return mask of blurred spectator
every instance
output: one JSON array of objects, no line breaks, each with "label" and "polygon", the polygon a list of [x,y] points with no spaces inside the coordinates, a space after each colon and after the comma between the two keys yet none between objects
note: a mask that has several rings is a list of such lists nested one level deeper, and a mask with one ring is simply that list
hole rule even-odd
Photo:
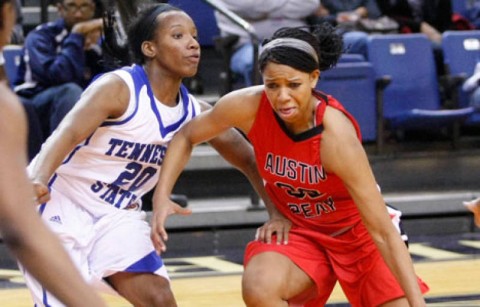
[{"label": "blurred spectator", "polygon": [[22,6],[21,0],[15,0],[13,3],[15,7],[16,15],[16,22],[12,30],[11,42],[9,43],[13,44],[17,44],[20,45],[24,43],[23,19]]},{"label": "blurred spectator", "polygon": [[[280,1],[274,0],[264,0],[259,2],[255,0],[242,1],[236,0],[222,0],[218,2],[221,3],[227,8],[240,16],[252,25],[260,41],[271,36],[278,29],[282,27],[295,27],[307,25],[306,18],[314,13],[319,6],[319,0],[301,0],[303,1],[291,0]],[[222,37],[235,36],[240,37],[234,46],[234,51],[230,61],[230,68],[232,72],[241,76],[245,86],[253,85],[253,45],[249,33],[220,13],[216,11],[215,15]]]},{"label": "blurred spectator", "polygon": [[440,44],[442,38],[441,33],[445,31],[453,28],[452,17],[453,13],[452,11],[451,0],[377,0],[378,6],[383,14],[395,19],[400,24],[400,33],[424,33],[434,44]]},{"label": "blurred spectator", "polygon": [[381,13],[375,0],[349,0],[345,1],[331,0],[320,0],[321,4],[314,17],[314,23],[319,23],[325,21],[327,21],[338,28],[336,29],[343,35],[344,45],[347,53],[355,53],[364,55],[366,57],[367,50],[366,46],[368,36],[367,32],[359,31],[357,25],[358,20],[366,18],[376,19],[380,17]]},{"label": "blurred spectator", "polygon": [[[41,121],[43,134],[46,138],[57,126],[78,100],[82,92],[93,76],[102,71],[99,62],[101,55],[101,49],[98,43],[100,39],[103,24],[101,19],[94,19],[95,7],[94,0],[57,0],[57,7],[60,18],[55,21],[40,25],[29,33],[26,37],[21,61],[17,76],[14,82],[14,90],[20,97],[25,105],[33,105]],[[32,150],[37,152],[39,148]]]},{"label": "blurred spectator", "polygon": [[479,111],[480,111],[480,62],[478,62],[475,67],[474,72],[464,83],[463,86],[463,90],[469,93],[470,93],[470,104],[474,107]]},{"label": "blurred spectator", "polygon": [[442,33],[448,30],[454,30],[455,26],[452,20],[453,13],[452,9],[451,0],[377,0],[377,3],[382,13],[392,18],[397,21],[400,27],[400,33],[422,33],[426,35],[432,43],[438,74],[443,76],[444,72],[443,55],[441,47]]},{"label": "blurred spectator", "polygon": [[471,23],[475,30],[476,29],[480,29],[480,0],[470,0],[469,5],[463,13],[462,11],[462,15]]}]

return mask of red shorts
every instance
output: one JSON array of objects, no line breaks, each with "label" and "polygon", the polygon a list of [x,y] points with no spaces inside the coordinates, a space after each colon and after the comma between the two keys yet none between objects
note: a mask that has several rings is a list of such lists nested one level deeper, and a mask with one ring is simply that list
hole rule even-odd
[{"label": "red shorts", "polygon": [[[310,229],[292,228],[289,234],[289,241],[287,245],[268,244],[255,241],[250,242],[246,249],[244,263],[245,267],[252,257],[259,253],[271,251],[277,252],[286,256],[302,269],[316,284],[316,297],[304,303],[304,306],[324,306],[334,288],[337,279],[352,306],[377,306],[404,296],[404,292],[384,261],[379,251],[365,227],[362,223],[359,223],[344,233],[335,237],[331,237]],[[422,293],[426,293],[430,288],[418,277],[418,282]]]}]

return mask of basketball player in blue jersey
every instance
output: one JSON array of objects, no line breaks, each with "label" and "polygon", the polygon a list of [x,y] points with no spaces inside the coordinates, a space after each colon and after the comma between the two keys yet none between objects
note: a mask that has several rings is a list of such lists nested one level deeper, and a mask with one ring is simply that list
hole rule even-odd
[{"label": "basketball player in blue jersey", "polygon": [[[167,147],[174,134],[185,124],[209,105],[198,102],[182,85],[182,78],[194,76],[201,58],[196,28],[192,20],[185,12],[166,4],[158,4],[139,11],[128,30],[128,42],[136,64],[104,74],[88,87],[77,104],[43,146],[41,151],[29,167],[43,218],[61,239],[73,259],[86,278],[99,289],[119,294],[136,306],[176,306],[165,265],[154,247],[155,239],[141,209],[141,197],[155,186]],[[231,130],[210,142],[229,162],[241,170],[249,179],[265,202],[271,218],[270,223],[272,231],[279,233],[280,241],[288,232],[290,225],[273,207],[266,196],[254,159],[251,145],[235,130]],[[26,280],[36,306],[60,306],[60,302],[27,274]],[[190,210],[176,206],[171,213],[189,214]]]},{"label": "basketball player in blue jersey", "polygon": [[[14,93],[9,89],[6,80],[0,80],[0,209],[0,230],[3,241],[21,263],[23,267],[36,277],[48,290],[53,292],[65,305],[78,307],[87,306],[106,306],[95,291],[85,283],[59,242],[40,219],[34,207],[32,186],[25,170],[27,161],[26,152],[26,118],[20,102]],[[0,0],[0,53],[11,37],[11,31],[15,21],[15,12],[13,0]]]}]

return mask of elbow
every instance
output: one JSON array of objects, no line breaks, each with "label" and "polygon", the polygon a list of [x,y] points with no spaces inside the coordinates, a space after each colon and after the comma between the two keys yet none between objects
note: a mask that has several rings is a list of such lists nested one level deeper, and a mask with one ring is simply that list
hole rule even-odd
[{"label": "elbow", "polygon": [[245,155],[247,156],[243,156],[236,167],[239,170],[245,175],[250,178],[257,174],[258,172],[256,161],[253,155]]}]

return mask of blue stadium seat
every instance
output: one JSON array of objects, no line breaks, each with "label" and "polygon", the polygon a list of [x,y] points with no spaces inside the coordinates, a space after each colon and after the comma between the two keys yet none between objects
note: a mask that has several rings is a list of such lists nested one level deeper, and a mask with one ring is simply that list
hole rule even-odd
[{"label": "blue stadium seat", "polygon": [[13,88],[13,82],[15,77],[16,79],[17,70],[20,63],[22,48],[22,46],[16,45],[6,45],[3,50],[3,57],[4,55],[5,62],[4,66],[6,75],[9,81],[10,86]]},{"label": "blue stadium seat", "polygon": [[[386,128],[393,132],[401,132],[410,130],[431,131],[436,131],[441,128],[450,128],[452,132],[452,140],[454,146],[457,140],[460,123],[473,113],[473,108],[449,109],[444,109],[440,94],[440,90],[431,42],[422,34],[392,34],[388,35],[373,35],[368,38],[368,60],[373,65],[377,77],[389,75],[392,83],[385,89],[383,97],[383,116]],[[378,138],[384,138],[380,134]]]},{"label": "blue stadium seat", "polygon": [[362,62],[366,61],[365,57],[361,54],[353,54],[343,53],[340,57],[338,62],[341,63],[361,62]]},{"label": "blue stadium seat", "polygon": [[[467,77],[471,76],[477,63],[480,62],[480,30],[471,30],[469,31],[448,31],[443,33],[442,43],[442,47],[446,69],[450,75],[463,75]],[[459,101],[460,106],[465,107],[469,105],[469,95],[460,88],[458,91]],[[465,121],[465,125],[480,125],[480,112],[476,112]]]},{"label": "blue stadium seat", "polygon": [[214,38],[219,36],[219,31],[214,14],[214,9],[210,5],[205,2],[201,0],[169,0],[168,3],[179,8],[183,10],[192,18],[195,23],[198,30],[199,40],[201,47],[215,47]]},{"label": "blue stadium seat", "polygon": [[465,13],[469,5],[469,2],[472,0],[450,0],[452,4],[452,11],[455,13],[457,13],[463,16],[465,16]]},{"label": "blue stadium seat", "polygon": [[316,88],[321,91],[336,98],[355,118],[358,122],[360,126],[363,142],[375,141],[377,138],[377,129],[376,124],[377,120],[376,95],[376,80],[375,73],[371,64],[365,61],[363,62],[340,62],[336,67],[321,73],[321,78],[317,84]]}]

